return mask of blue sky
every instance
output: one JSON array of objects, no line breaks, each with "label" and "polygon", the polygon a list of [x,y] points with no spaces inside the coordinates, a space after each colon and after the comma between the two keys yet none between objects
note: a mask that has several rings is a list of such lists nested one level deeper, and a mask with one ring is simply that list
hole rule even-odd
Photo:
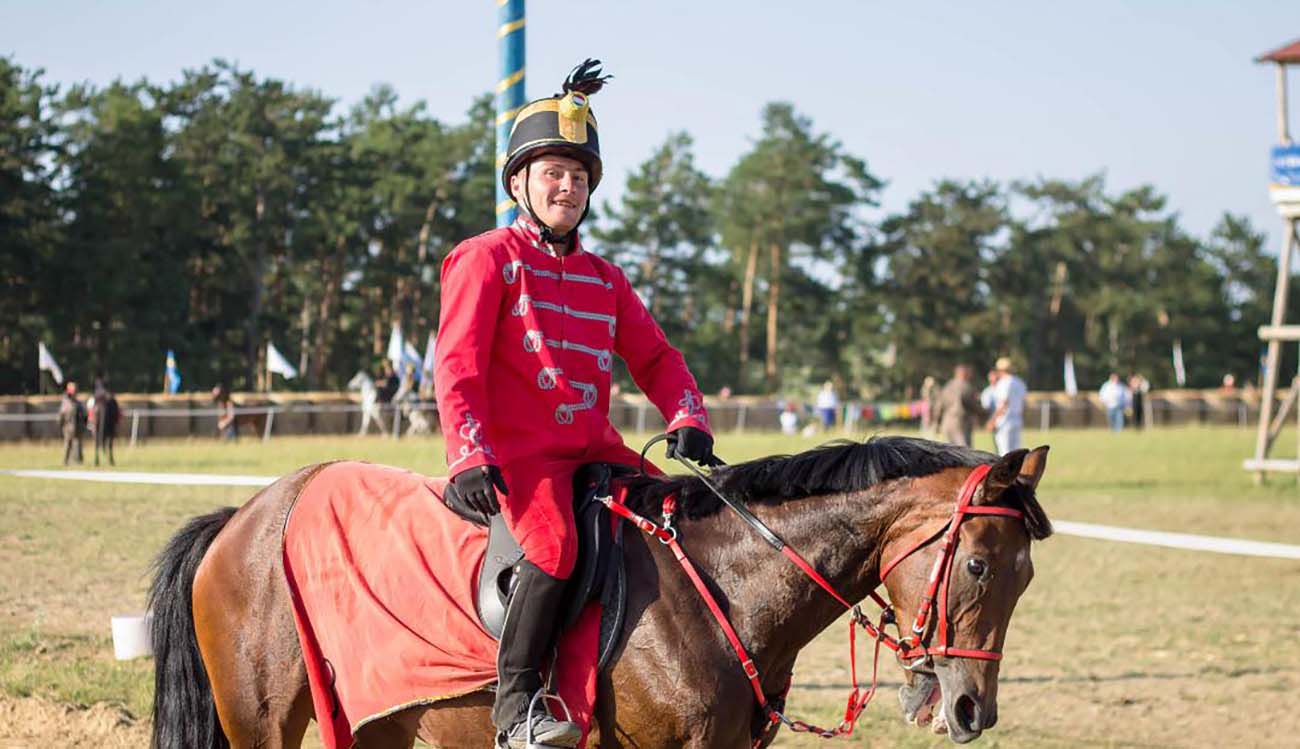
[{"label": "blue sky", "polygon": [[[625,175],[674,129],[694,135],[699,166],[716,177],[725,173],[757,133],[759,111],[766,101],[787,99],[890,183],[882,197],[885,210],[900,210],[922,190],[944,177],[1006,180],[1042,176],[1077,179],[1102,170],[1112,191],[1150,182],[1166,195],[1189,231],[1204,237],[1224,211],[1244,213],[1276,239],[1280,223],[1267,198],[1267,154],[1275,138],[1274,72],[1251,61],[1256,55],[1300,36],[1300,1],[1010,2],[615,2],[532,0],[528,10],[528,97],[552,94],[571,66],[586,56],[601,57],[617,79],[592,101],[601,122],[607,176],[599,197],[618,197]],[[354,104],[375,82],[390,82],[407,102],[424,99],[439,118],[459,120],[473,96],[490,88],[496,80],[496,4],[492,0],[260,2],[0,0],[0,52],[26,67],[43,67],[49,81],[106,83],[117,77],[167,82],[217,56]],[[1300,115],[1300,69],[1292,73],[1292,112]]]}]

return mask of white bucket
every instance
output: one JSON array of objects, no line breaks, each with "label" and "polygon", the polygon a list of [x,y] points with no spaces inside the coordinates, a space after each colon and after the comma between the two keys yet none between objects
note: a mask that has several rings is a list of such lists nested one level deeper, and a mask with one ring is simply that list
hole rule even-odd
[{"label": "white bucket", "polygon": [[127,660],[138,657],[152,655],[149,632],[149,624],[153,614],[128,614],[113,616],[111,622],[115,659],[120,660]]}]

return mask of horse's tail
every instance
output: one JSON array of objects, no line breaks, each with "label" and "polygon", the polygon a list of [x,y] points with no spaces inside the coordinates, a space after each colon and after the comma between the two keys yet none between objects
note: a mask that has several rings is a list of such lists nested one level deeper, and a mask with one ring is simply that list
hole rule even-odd
[{"label": "horse's tail", "polygon": [[171,539],[155,561],[156,575],[149,594],[149,607],[152,612],[150,635],[155,661],[155,683],[152,749],[223,749],[230,746],[220,726],[211,687],[201,658],[194,626],[192,607],[193,582],[198,567],[212,541],[235,513],[236,508],[226,507],[206,515],[193,518]]}]

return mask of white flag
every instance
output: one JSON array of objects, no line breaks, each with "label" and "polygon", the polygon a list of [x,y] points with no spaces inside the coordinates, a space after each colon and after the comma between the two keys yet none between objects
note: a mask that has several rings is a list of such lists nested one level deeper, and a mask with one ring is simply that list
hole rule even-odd
[{"label": "white flag", "polygon": [[267,369],[268,373],[277,373],[282,375],[286,379],[291,379],[296,377],[297,371],[279,351],[275,347],[272,343],[268,341],[267,348]]},{"label": "white flag", "polygon": [[1177,384],[1181,387],[1185,385],[1186,379],[1186,373],[1184,363],[1183,353],[1180,339],[1176,339],[1173,344],[1173,353],[1172,351],[1173,363]]},{"label": "white flag", "polygon": [[404,350],[401,328],[399,324],[394,324],[391,331],[390,338],[387,349],[387,357],[394,370],[400,377],[403,371],[402,364]]},{"label": "white flag", "polygon": [[418,350],[413,344],[403,341],[403,357],[402,359],[403,367],[400,371],[404,377],[407,365],[411,367],[414,378],[418,381],[422,379],[422,356]]},{"label": "white flag", "polygon": [[432,378],[435,366],[436,336],[436,332],[430,332],[426,345],[426,349],[421,370],[422,378]]},{"label": "white flag", "polygon": [[54,379],[61,385],[64,379],[63,374],[61,369],[43,342],[38,342],[38,371],[49,371]]},{"label": "white flag", "polygon": [[1073,359],[1071,352],[1066,352],[1064,362],[1064,385],[1066,393],[1071,396],[1076,396],[1078,393],[1078,388]]}]

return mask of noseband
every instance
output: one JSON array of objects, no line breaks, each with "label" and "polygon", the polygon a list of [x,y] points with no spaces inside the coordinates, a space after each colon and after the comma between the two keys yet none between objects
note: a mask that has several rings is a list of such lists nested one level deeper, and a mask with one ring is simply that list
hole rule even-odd
[{"label": "noseband", "polygon": [[[608,497],[597,498],[611,510],[670,548],[719,624],[737,656],[768,722],[752,743],[757,748],[772,728],[786,724],[793,732],[806,732],[826,738],[851,735],[857,720],[876,692],[879,655],[882,645],[894,651],[901,665],[910,671],[932,662],[934,656],[998,661],[1002,656],[999,651],[955,648],[949,643],[948,589],[961,523],[974,514],[1024,519],[1021,511],[1010,508],[971,505],[975,493],[991,468],[986,464],[975,467],[962,485],[952,517],[940,528],[924,537],[882,567],[879,577],[882,585],[889,573],[913,553],[942,537],[943,544],[932,567],[925,595],[921,602],[909,636],[895,638],[884,631],[887,624],[898,625],[894,609],[874,589],[868,594],[883,611],[874,625],[858,606],[852,605],[801,556],[744,506],[724,496],[700,470],[685,460],[679,460],[768,543],[798,566],[809,578],[852,613],[849,629],[852,686],[843,720],[834,729],[823,728],[788,718],[772,705],[762,687],[758,670],[730,622],[679,543],[677,530],[671,525],[676,508],[674,497],[664,499],[662,527]],[[865,690],[858,688],[856,661],[856,626],[860,626],[875,642],[871,686]],[[937,610],[936,630],[938,645],[929,644],[924,636]],[[791,685],[787,684],[780,696],[782,702]]]}]

